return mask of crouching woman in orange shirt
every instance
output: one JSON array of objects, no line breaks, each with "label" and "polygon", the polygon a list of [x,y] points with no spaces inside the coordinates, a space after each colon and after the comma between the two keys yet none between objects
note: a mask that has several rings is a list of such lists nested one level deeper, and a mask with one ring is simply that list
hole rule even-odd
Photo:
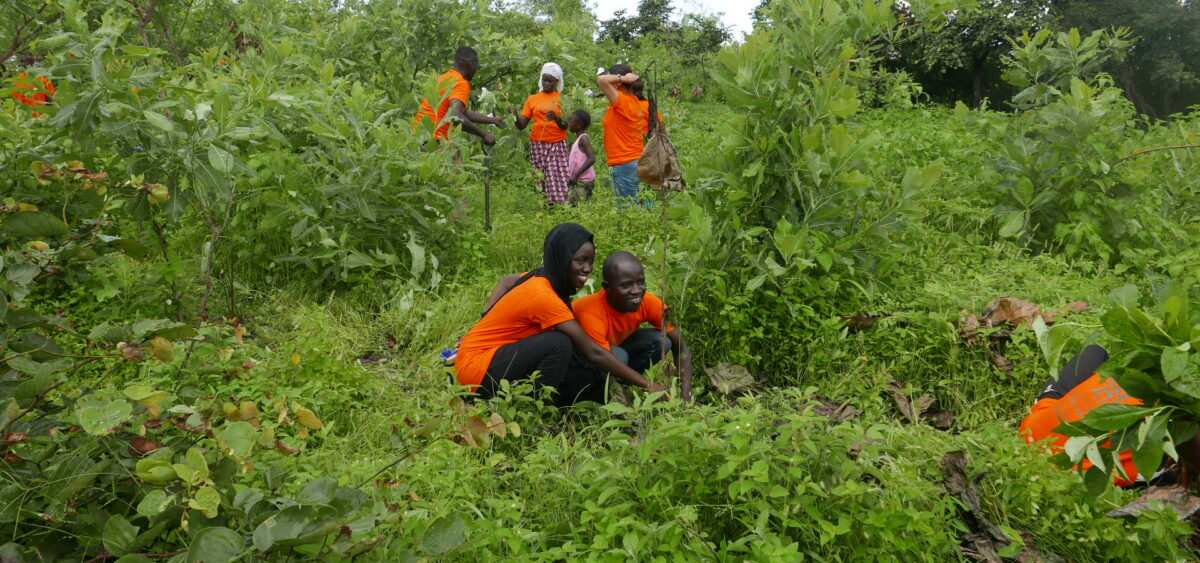
[{"label": "crouching woman in orange shirt", "polygon": [[543,250],[543,267],[525,274],[505,276],[493,291],[485,314],[468,332],[460,344],[455,364],[459,383],[470,387],[485,399],[495,395],[501,380],[520,381],[538,373],[537,384],[554,388],[559,405],[571,404],[581,397],[595,397],[606,381],[591,370],[567,370],[573,354],[577,353],[603,375],[608,373],[651,391],[666,391],[665,387],[651,383],[591,339],[576,321],[570,303],[571,296],[584,286],[593,269],[595,250],[592,233],[575,223],[564,223],[557,226],[547,235]]}]

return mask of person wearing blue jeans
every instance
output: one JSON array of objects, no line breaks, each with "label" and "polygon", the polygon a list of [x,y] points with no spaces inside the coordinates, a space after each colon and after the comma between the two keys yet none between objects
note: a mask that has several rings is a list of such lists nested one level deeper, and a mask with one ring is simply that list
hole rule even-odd
[{"label": "person wearing blue jeans", "polygon": [[639,179],[637,175],[638,162],[645,146],[644,132],[649,127],[649,116],[638,97],[631,93],[630,86],[640,80],[628,64],[621,63],[611,66],[607,74],[598,76],[597,83],[609,102],[609,106],[603,118],[604,144],[607,160],[612,177],[618,208],[627,208],[636,205],[638,200]]},{"label": "person wearing blue jeans", "polygon": [[614,186],[614,194],[619,208],[625,208],[634,206],[638,200],[640,179],[637,174],[638,160],[608,167],[612,174]]},{"label": "person wearing blue jeans", "polygon": [[638,329],[624,341],[611,347],[611,353],[632,369],[642,374],[672,349],[671,338],[665,340],[665,350],[663,350],[664,338],[661,330],[648,327]]}]

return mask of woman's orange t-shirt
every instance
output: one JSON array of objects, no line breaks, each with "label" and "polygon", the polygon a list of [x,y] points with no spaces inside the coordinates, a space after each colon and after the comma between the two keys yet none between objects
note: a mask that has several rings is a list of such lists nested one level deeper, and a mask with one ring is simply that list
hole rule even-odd
[{"label": "woman's orange t-shirt", "polygon": [[644,149],[643,129],[646,125],[647,117],[641,108],[638,97],[623,91],[618,91],[618,99],[610,105],[603,119],[604,144],[608,166],[615,166],[638,160]]},{"label": "woman's orange t-shirt", "polygon": [[[590,337],[606,350],[611,350],[612,346],[620,345],[644,323],[649,323],[656,328],[662,330],[664,315],[664,304],[662,300],[650,292],[645,293],[641,305],[637,311],[628,313],[617,312],[608,302],[606,290],[601,291],[574,301],[572,305],[577,320]],[[670,325],[667,330],[675,330]]]},{"label": "woman's orange t-shirt", "polygon": [[[1055,453],[1063,451],[1069,438],[1064,435],[1054,432],[1063,422],[1074,422],[1082,419],[1092,410],[1104,404],[1118,404],[1141,405],[1142,401],[1127,394],[1113,378],[1102,379],[1098,373],[1091,376],[1060,398],[1049,397],[1037,401],[1029,414],[1021,423],[1019,428],[1020,434],[1031,444],[1050,438],[1050,450]],[[1117,485],[1123,487],[1132,485],[1139,473],[1132,460],[1132,451],[1124,451],[1119,454],[1120,461],[1130,480],[1117,476],[1114,480]],[[1086,458],[1082,463],[1082,468],[1086,470],[1093,466]],[[1143,476],[1147,479],[1153,476]]]},{"label": "woman's orange t-shirt", "polygon": [[[464,109],[468,108],[471,86],[470,82],[458,71],[453,69],[440,75],[437,82],[439,95],[443,97],[435,113],[427,99],[422,99],[420,108],[416,116],[414,125],[426,117],[432,118],[434,123],[439,123],[444,119],[450,108],[451,100],[459,100],[463,105]],[[448,134],[451,123],[446,121],[435,130],[434,139],[445,140],[449,138]]]},{"label": "woman's orange t-shirt", "polygon": [[501,347],[553,329],[555,325],[575,319],[573,313],[556,293],[547,278],[536,276],[510,290],[492,308],[464,337],[459,347],[455,363],[459,384],[477,386],[482,382],[497,350]]},{"label": "woman's orange t-shirt", "polygon": [[567,131],[561,128],[554,122],[547,118],[546,111],[553,111],[562,119],[561,93],[557,92],[546,93],[540,92],[528,97],[520,114],[533,120],[530,132],[530,140],[534,142],[553,143],[565,141],[567,137]]}]

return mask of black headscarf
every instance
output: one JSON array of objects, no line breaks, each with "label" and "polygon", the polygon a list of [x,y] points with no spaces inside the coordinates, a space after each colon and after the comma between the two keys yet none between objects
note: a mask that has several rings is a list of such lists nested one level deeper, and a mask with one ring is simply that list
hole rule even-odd
[{"label": "black headscarf", "polygon": [[[580,225],[573,223],[561,223],[551,230],[546,237],[543,250],[543,266],[522,276],[506,291],[505,295],[516,287],[536,276],[547,278],[556,294],[560,297],[566,306],[571,310],[571,297],[576,291],[569,278],[570,263],[574,256],[585,243],[594,243],[593,234]],[[481,315],[486,316],[491,307]],[[501,300],[498,299],[492,307]]]},{"label": "black headscarf", "polygon": [[570,309],[570,298],[577,291],[568,277],[572,258],[585,243],[594,243],[593,234],[580,225],[573,223],[561,223],[551,230],[546,237],[543,250],[543,267],[533,271],[532,275],[548,278],[555,292]]}]

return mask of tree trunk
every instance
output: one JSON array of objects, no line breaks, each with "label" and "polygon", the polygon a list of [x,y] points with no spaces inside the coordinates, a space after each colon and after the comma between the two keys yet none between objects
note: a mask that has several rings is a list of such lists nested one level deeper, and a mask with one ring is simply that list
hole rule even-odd
[{"label": "tree trunk", "polygon": [[972,107],[976,109],[981,107],[984,96],[984,92],[985,66],[983,61],[977,61],[975,65],[973,76],[973,102]]},{"label": "tree trunk", "polygon": [[1132,102],[1139,113],[1153,118],[1157,118],[1157,113],[1153,107],[1149,105],[1141,95],[1137,88],[1135,79],[1130,65],[1126,62],[1121,62],[1118,67],[1119,83],[1123,88],[1127,96]]}]

